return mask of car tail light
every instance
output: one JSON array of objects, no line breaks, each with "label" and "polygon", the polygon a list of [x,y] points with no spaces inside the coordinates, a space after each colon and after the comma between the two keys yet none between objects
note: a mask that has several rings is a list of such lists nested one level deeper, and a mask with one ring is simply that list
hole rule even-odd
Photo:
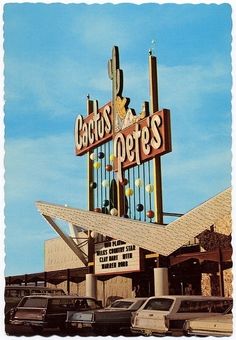
[{"label": "car tail light", "polygon": [[13,318],[15,313],[17,309],[15,308],[11,308],[9,314],[10,321],[12,318]]},{"label": "car tail light", "polygon": [[185,320],[184,324],[183,325],[183,329],[186,333],[189,329],[190,331],[190,325],[188,320]]},{"label": "car tail light", "polygon": [[131,324],[133,327],[134,323],[135,317],[136,316],[136,312],[131,312]]},{"label": "car tail light", "polygon": [[164,316],[164,320],[165,326],[168,330],[169,328],[169,318],[166,316]]},{"label": "car tail light", "polygon": [[46,308],[42,310],[42,320],[44,321],[46,316]]}]

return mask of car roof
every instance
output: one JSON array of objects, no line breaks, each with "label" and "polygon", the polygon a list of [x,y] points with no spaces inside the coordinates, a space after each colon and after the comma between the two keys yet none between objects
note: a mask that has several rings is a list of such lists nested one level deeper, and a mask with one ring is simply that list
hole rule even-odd
[{"label": "car roof", "polygon": [[6,285],[5,288],[10,289],[37,289],[42,290],[40,289],[45,290],[56,290],[60,291],[64,289],[60,288],[54,288],[42,286],[37,286],[29,285],[25,286],[13,285]]},{"label": "car roof", "polygon": [[161,298],[165,298],[180,299],[184,300],[187,299],[187,300],[191,299],[198,300],[202,299],[215,300],[223,299],[224,300],[230,300],[233,298],[229,297],[215,296],[211,296],[193,295],[165,295],[161,296],[153,296],[148,299]]},{"label": "car roof", "polygon": [[123,301],[132,302],[136,302],[142,300],[140,301],[148,299],[148,297],[138,297],[136,298],[126,298],[118,299],[112,302],[113,303],[118,302],[116,301],[120,301],[125,302]]},{"label": "car roof", "polygon": [[73,295],[53,295],[37,294],[31,294],[33,295],[28,295],[24,297],[27,298],[33,298],[37,297],[48,299],[69,299],[67,298],[76,299],[89,299],[96,300],[95,298],[83,296]]}]

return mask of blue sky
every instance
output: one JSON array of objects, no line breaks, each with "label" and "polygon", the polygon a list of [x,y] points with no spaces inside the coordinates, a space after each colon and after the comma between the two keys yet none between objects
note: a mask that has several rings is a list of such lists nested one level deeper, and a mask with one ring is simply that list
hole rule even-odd
[{"label": "blue sky", "polygon": [[9,3],[4,6],[4,81],[5,167],[5,275],[12,275],[43,271],[44,252],[44,240],[57,236],[41,217],[35,206],[35,201],[40,200],[86,209],[86,177],[85,158],[74,156],[74,122],[78,114],[86,115],[86,94],[98,100],[101,107],[111,99],[111,82],[107,73],[107,62],[111,55],[113,45],[119,45],[121,66],[124,72],[124,95],[131,99],[130,106],[140,110],[143,100],[149,100],[148,85],[148,50],[152,46],[151,41],[155,40],[154,52],[158,59],[159,94],[160,108],[171,109],[172,143],[173,151],[162,157],[163,191],[164,211],[184,213],[230,186],[231,182],[231,28],[231,8],[229,4],[194,5],[162,4],[121,4],[115,5],[57,4]]}]

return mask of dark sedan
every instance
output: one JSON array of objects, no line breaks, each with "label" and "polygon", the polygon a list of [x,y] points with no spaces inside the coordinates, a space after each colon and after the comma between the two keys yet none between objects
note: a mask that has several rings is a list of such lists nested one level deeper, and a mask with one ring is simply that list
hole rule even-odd
[{"label": "dark sedan", "polygon": [[79,312],[75,311],[67,311],[67,318],[66,322],[68,330],[72,331],[77,332],[85,328],[89,328],[97,334],[102,335],[110,334],[116,332],[116,331],[129,330],[131,323],[131,316],[132,312],[137,311],[146,300],[148,298],[128,298],[116,300],[109,306],[105,308],[91,311],[83,311]]}]

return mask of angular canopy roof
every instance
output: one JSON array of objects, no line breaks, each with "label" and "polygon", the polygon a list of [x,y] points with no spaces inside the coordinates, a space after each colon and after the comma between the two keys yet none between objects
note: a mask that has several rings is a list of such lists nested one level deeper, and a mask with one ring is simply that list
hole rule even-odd
[{"label": "angular canopy roof", "polygon": [[51,219],[61,219],[79,227],[89,230],[117,239],[133,244],[145,249],[165,256],[169,255],[182,246],[188,244],[189,240],[195,237],[205,230],[210,228],[215,222],[226,215],[231,215],[231,188],[229,188],[193,209],[178,219],[167,226],[118,217],[100,213],[52,204],[40,201],[36,202],[36,206],[42,215]]}]

